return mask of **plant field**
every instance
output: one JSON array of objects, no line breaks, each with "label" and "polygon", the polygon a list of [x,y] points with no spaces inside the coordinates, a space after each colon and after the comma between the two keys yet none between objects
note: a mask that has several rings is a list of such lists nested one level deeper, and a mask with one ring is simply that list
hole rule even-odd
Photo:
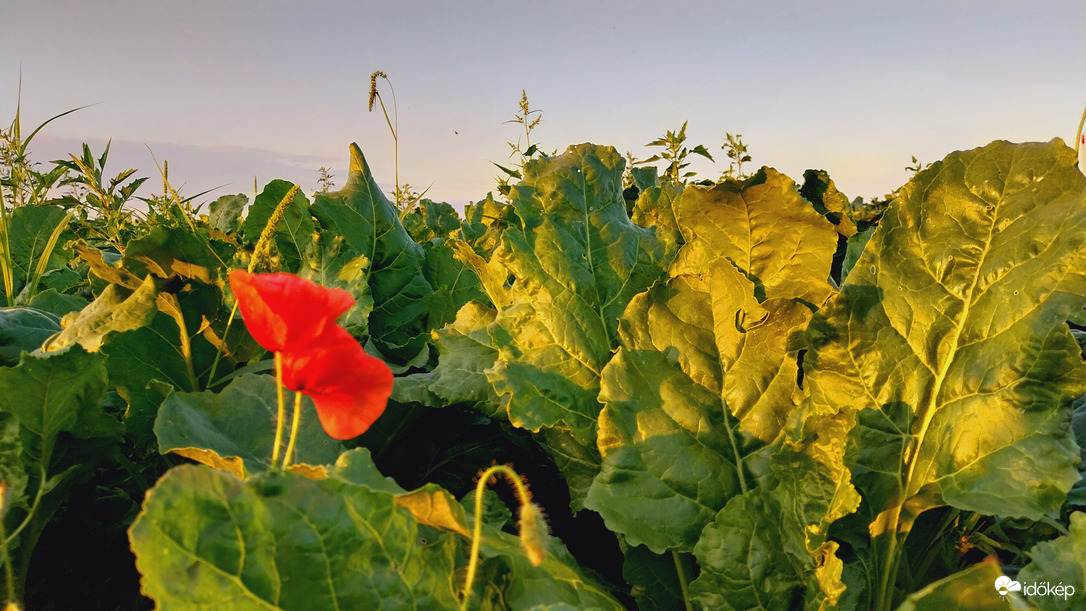
[{"label": "plant field", "polygon": [[[631,163],[611,147],[583,143],[548,156],[532,145],[496,192],[462,210],[399,190],[389,201],[354,144],[346,184],[307,196],[289,181],[273,180],[254,195],[222,195],[205,207],[173,190],[164,171],[162,193],[134,200],[150,188],[130,170],[110,178],[107,155],[85,150],[48,168],[31,163],[17,120],[5,135],[2,165],[0,360],[1,588],[9,602],[31,609],[975,609],[1086,609],[1086,362],[1086,182],[1075,149],[1060,141],[992,144],[946,155],[881,202],[851,201],[822,170],[793,179],[767,166],[745,175],[746,145],[729,133],[734,169],[715,182],[692,183],[682,170],[685,155],[684,129],[658,141],[666,168]],[[531,135],[527,97],[520,121]]]}]

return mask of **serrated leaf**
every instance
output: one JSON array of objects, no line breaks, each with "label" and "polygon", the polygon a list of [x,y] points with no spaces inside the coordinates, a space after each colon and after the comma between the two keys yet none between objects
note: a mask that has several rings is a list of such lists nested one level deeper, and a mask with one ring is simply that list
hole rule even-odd
[{"label": "serrated leaf", "polygon": [[[244,478],[271,468],[276,416],[278,409],[276,383],[274,377],[246,374],[235,378],[222,392],[173,393],[162,402],[154,426],[160,453],[172,452]],[[320,424],[310,399],[304,396],[301,423],[292,463],[314,467],[334,464],[342,450],[341,444],[327,436]],[[287,419],[291,418],[292,401],[288,392]]]},{"label": "serrated leaf", "polygon": [[663,247],[650,230],[635,226],[627,217],[620,183],[624,162],[614,149],[587,145],[571,147],[560,157],[531,160],[524,166],[525,178],[509,192],[520,223],[506,228],[493,258],[514,276],[510,305],[500,309],[489,333],[500,358],[486,375],[502,398],[512,424],[534,431],[552,427],[567,428],[578,442],[590,448],[594,445],[598,402],[599,375],[617,344],[617,319],[628,300],[662,275]]},{"label": "serrated leaf", "polygon": [[728,180],[708,189],[696,187],[687,188],[675,206],[675,214],[686,238],[686,244],[674,262],[671,275],[703,273],[715,259],[722,258],[732,263],[757,286],[759,299],[778,297],[801,299],[818,306],[833,291],[827,281],[836,245],[836,233],[830,223],[802,198],[791,179],[771,168],[764,168],[744,182]]},{"label": "serrated leaf", "polygon": [[609,528],[625,535],[631,544],[643,544],[656,553],[692,550],[702,530],[729,499],[754,485],[753,473],[745,462],[750,454],[777,438],[797,403],[797,345],[793,344],[808,322],[812,312],[799,302],[776,298],[758,304],[754,285],[726,262],[719,262],[705,277],[680,276],[633,299],[621,321],[622,347],[604,370],[600,399],[606,405],[600,416],[599,450],[603,458],[602,469],[589,490],[586,506],[600,512]]},{"label": "serrated leaf", "polygon": [[[983,148],[954,153],[914,177],[889,208],[838,296],[830,300],[811,324],[805,368],[811,394],[810,412],[855,418],[853,480],[866,501],[862,509],[875,539],[876,562],[886,564],[920,512],[943,505],[980,513],[1037,520],[1057,512],[1078,475],[1075,465],[1078,455],[1069,426],[1071,400],[1086,391],[1086,366],[1064,321],[1083,322],[1086,290],[1086,178],[1076,169],[1074,153],[1059,142],[1015,144],[997,141]],[[875,600],[889,601],[893,580],[882,574],[874,578],[889,585]]]},{"label": "serrated leaf", "polygon": [[367,276],[374,307],[369,317],[369,330],[373,343],[381,353],[397,364],[402,364],[417,356],[428,340],[426,330],[427,298],[433,290],[422,274],[424,254],[421,246],[414,242],[398,220],[398,211],[380,191],[358,146],[353,143],[350,148],[351,160],[348,181],[341,191],[316,194],[311,211],[325,231],[332,231],[343,237],[353,256],[364,255],[370,263]]}]

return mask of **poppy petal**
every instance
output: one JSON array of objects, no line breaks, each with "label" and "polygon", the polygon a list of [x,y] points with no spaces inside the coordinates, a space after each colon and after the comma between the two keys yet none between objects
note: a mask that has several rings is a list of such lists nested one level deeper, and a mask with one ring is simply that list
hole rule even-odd
[{"label": "poppy petal", "polygon": [[356,303],[348,291],[341,289],[328,289],[295,275],[286,273],[252,274],[244,270],[233,270],[229,277],[231,287],[235,294],[243,318],[253,338],[263,347],[271,351],[280,351],[314,342],[331,327],[335,327],[335,321]]},{"label": "poppy petal", "polygon": [[297,350],[283,351],[283,383],[290,389],[302,392],[313,399],[322,426],[331,437],[342,440],[360,436],[383,413],[392,390],[393,374],[384,362],[367,354],[353,337],[341,327],[333,326],[316,342]]}]

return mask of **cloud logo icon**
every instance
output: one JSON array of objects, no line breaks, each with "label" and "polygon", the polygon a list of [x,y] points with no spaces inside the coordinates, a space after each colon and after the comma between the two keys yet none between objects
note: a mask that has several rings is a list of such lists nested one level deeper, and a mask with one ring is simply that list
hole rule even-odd
[{"label": "cloud logo icon", "polygon": [[1020,583],[1011,579],[1006,576],[1001,576],[995,580],[994,586],[1001,596],[1005,596],[1011,592],[1017,592],[1021,591],[1022,587]]}]

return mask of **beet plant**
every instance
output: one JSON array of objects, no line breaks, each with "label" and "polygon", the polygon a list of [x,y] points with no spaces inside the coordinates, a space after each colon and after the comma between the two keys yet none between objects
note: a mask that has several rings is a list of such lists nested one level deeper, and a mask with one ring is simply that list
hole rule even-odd
[{"label": "beet plant", "polygon": [[[800,184],[770,167],[686,185],[682,129],[669,144],[666,172],[635,168],[613,148],[582,143],[555,155],[525,153],[504,189],[462,210],[421,198],[408,209],[385,197],[355,144],[345,185],[308,196],[287,180],[272,181],[254,198],[225,194],[201,213],[170,188],[145,214],[126,210],[140,181],[100,215],[88,213],[94,189],[51,200],[30,180],[77,183],[104,166],[59,162],[55,173],[4,172],[0,249],[8,307],[0,308],[0,459],[2,588],[8,601],[29,606],[76,606],[91,596],[110,608],[425,609],[751,609],[1078,608],[1086,598],[1085,367],[1081,345],[1086,317],[1086,178],[1065,143],[989,143],[922,167],[884,203],[846,199],[825,172],[809,170]],[[512,485],[486,488],[498,474]]]}]

